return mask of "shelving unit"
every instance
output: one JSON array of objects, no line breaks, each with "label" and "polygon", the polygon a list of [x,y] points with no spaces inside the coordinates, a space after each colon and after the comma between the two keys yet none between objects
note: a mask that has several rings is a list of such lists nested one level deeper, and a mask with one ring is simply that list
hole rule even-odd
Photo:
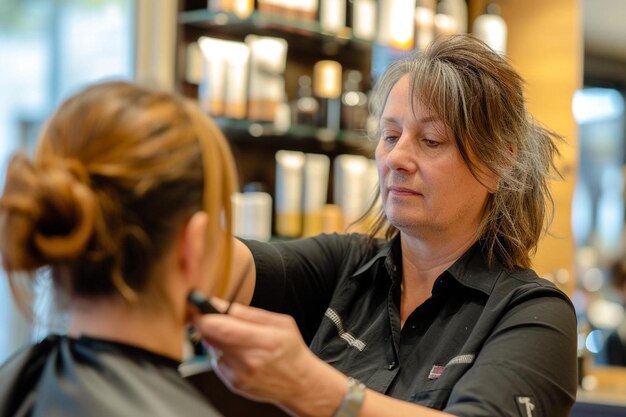
[{"label": "shelving unit", "polygon": [[[284,75],[287,98],[291,101],[296,98],[298,77],[302,75],[313,76],[313,66],[318,60],[329,59],[340,62],[344,70],[357,69],[363,76],[362,84],[367,90],[371,84],[371,62],[373,43],[352,37],[349,29],[339,35],[324,33],[318,21],[289,19],[255,10],[249,16],[242,18],[232,13],[211,11],[206,6],[206,1],[180,0],[177,20],[178,34],[176,51],[177,55],[175,74],[177,90],[190,97],[198,97],[198,86],[187,82],[184,76],[185,71],[186,47],[203,35],[242,42],[248,34],[284,38],[288,43],[286,69]],[[263,183],[270,194],[274,194],[275,152],[281,149],[327,154],[331,159],[340,154],[347,153],[373,156],[374,144],[363,131],[336,131],[310,126],[295,125],[284,131],[277,131],[272,123],[222,118],[217,118],[218,123],[229,140],[237,162],[241,187],[252,182]]]},{"label": "shelving unit", "polygon": [[[246,184],[254,182],[264,184],[268,193],[274,194],[275,169],[274,154],[281,149],[328,155],[331,160],[339,154],[359,154],[372,157],[374,151],[375,143],[367,138],[365,132],[342,131],[338,132],[333,132],[308,126],[295,126],[284,132],[276,132],[272,124],[219,118],[216,121],[229,140],[238,166],[242,187]],[[329,184],[329,196],[332,195],[332,180]]]},{"label": "shelving unit", "polygon": [[332,59],[341,63],[344,68],[356,69],[362,72],[365,86],[370,86],[371,52],[374,44],[351,36],[349,32],[341,35],[331,34],[323,32],[318,22],[302,20],[286,19],[271,14],[255,11],[248,17],[241,18],[232,13],[210,11],[205,8],[188,10],[186,4],[194,2],[180,1],[181,9],[178,15],[178,31],[176,76],[178,89],[191,96],[197,95],[197,90],[184,82],[183,77],[185,61],[185,45],[195,41],[201,36],[208,35],[230,40],[242,41],[249,34],[284,38],[288,43],[287,69],[285,76],[287,94],[291,99],[295,96],[297,77],[303,74],[311,75],[313,64],[322,59]]},{"label": "shelving unit", "polygon": [[284,131],[277,130],[273,123],[266,123],[225,118],[216,118],[217,123],[233,144],[259,146],[259,140],[271,147],[277,147],[290,150],[298,150],[304,147],[306,152],[337,153],[354,152],[366,155],[373,153],[375,143],[367,138],[367,132],[343,130],[337,132],[327,129],[303,125],[295,125]]},{"label": "shelving unit", "polygon": [[241,37],[241,35],[253,32],[263,36],[276,36],[285,38],[290,44],[295,46],[299,49],[304,49],[308,47],[325,48],[330,51],[334,49],[337,50],[345,47],[369,49],[373,46],[371,42],[352,37],[350,31],[340,34],[325,33],[318,22],[292,18],[288,19],[254,10],[249,17],[242,18],[232,13],[226,12],[217,12],[206,9],[181,11],[178,16],[178,24],[193,26],[224,36]]}]

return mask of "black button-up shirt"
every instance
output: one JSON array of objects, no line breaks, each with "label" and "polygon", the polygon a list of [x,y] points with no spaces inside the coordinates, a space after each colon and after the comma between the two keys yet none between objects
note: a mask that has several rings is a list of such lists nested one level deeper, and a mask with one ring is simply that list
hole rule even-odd
[{"label": "black button-up shirt", "polygon": [[255,259],[257,281],[252,305],[293,315],[305,339],[319,357],[347,375],[357,378],[370,388],[390,396],[462,416],[565,417],[574,401],[576,390],[576,319],[570,300],[550,282],[540,278],[531,270],[509,270],[497,264],[490,269],[480,244],[476,244],[435,281],[431,297],[413,311],[401,328],[399,311],[402,270],[399,236],[390,242],[380,241],[368,245],[367,237],[359,235],[323,235],[318,237],[286,242],[265,243],[246,241]]}]

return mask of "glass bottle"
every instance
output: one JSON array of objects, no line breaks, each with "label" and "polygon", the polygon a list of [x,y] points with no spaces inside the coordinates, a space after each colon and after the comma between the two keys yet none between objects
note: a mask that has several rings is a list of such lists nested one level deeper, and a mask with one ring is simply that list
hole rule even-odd
[{"label": "glass bottle", "polygon": [[365,130],[368,116],[368,100],[367,96],[361,89],[360,84],[362,80],[362,75],[360,71],[356,70],[346,70],[344,80],[344,91],[342,95],[342,128],[349,130]]},{"label": "glass bottle", "polygon": [[319,105],[318,100],[313,96],[312,87],[312,81],[310,76],[306,75],[303,75],[298,78],[298,87],[297,98],[292,104],[292,123],[295,125],[305,125],[314,126],[318,124]]}]

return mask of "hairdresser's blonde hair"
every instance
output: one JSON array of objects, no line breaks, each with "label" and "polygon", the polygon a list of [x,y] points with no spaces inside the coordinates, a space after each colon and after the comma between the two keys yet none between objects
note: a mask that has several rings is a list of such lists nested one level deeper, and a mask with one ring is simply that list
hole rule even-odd
[{"label": "hairdresser's blonde hair", "polygon": [[[228,277],[231,260],[231,196],[236,186],[234,163],[226,141],[219,129],[192,101],[172,94],[149,91],[125,82],[110,82],[87,88],[64,102],[44,127],[33,159],[17,153],[9,163],[4,191],[0,200],[0,247],[3,265],[14,289],[14,274],[22,272],[32,278],[41,267],[48,267],[58,288],[66,295],[97,296],[118,293],[131,302],[151,284],[152,266],[170,245],[177,229],[196,211],[203,210],[208,213],[209,220],[207,241],[211,251],[217,251],[214,275]],[[219,290],[222,297],[227,284],[224,278]]]},{"label": "hairdresser's blonde hair", "polygon": [[[416,100],[422,101],[450,127],[455,136],[457,148],[473,175],[480,181],[480,164],[498,177],[497,191],[489,196],[485,215],[479,230],[480,239],[487,249],[490,263],[496,259],[508,267],[528,267],[541,235],[547,227],[553,206],[549,183],[552,174],[557,173],[554,160],[558,153],[557,143],[561,138],[556,134],[538,125],[527,111],[523,90],[523,80],[507,61],[482,42],[466,34],[438,38],[423,52],[414,53],[391,64],[376,84],[370,104],[371,113],[379,120],[391,89],[405,75],[409,75],[410,101],[407,106],[414,106]],[[372,236],[382,233],[389,239],[398,232],[387,220],[383,211],[372,204],[370,212],[377,210],[377,220],[370,231]],[[377,127],[371,134],[377,138],[381,137]]]}]

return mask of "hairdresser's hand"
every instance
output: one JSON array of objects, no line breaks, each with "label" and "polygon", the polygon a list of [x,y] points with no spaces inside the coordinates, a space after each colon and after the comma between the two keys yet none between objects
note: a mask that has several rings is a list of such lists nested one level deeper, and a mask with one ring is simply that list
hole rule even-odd
[{"label": "hairdresser's hand", "polygon": [[289,316],[278,314],[255,308],[234,304],[227,315],[219,314],[210,314],[196,317],[194,324],[206,342],[218,352],[218,358],[214,366],[217,374],[232,390],[251,398],[276,403],[291,412],[301,416],[311,415],[324,416],[331,416],[340,404],[346,391],[346,377],[315,356],[305,344],[293,319]]}]

